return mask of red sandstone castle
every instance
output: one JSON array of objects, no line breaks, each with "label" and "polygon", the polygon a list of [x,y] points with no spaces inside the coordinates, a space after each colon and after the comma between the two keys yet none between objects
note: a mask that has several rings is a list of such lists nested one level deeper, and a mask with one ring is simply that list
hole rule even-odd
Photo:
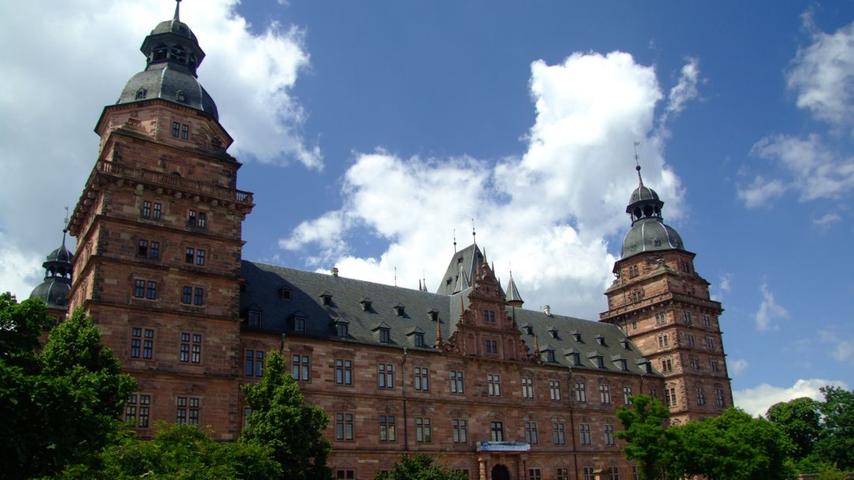
[{"label": "red sandstone castle", "polygon": [[63,246],[47,257],[45,282],[32,292],[58,314],[81,307],[96,320],[104,340],[139,383],[139,391],[129,397],[125,416],[147,437],[157,419],[210,426],[218,439],[235,439],[248,415],[239,387],[262,376],[267,352],[282,351],[308,401],[323,408],[331,419],[326,434],[334,449],[328,463],[337,479],[369,479],[406,453],[425,453],[477,480],[632,479],[635,469],[622,455],[615,410],[643,392],[668,403],[675,423],[716,414],[733,403],[718,320],[722,305],[709,298],[708,283],[693,270],[693,257],[675,230],[663,223],[659,196],[641,181],[626,207],[632,223],[614,270],[617,279],[607,291],[608,309],[596,322],[525,308],[513,278],[503,289],[476,243],[453,254],[437,292],[391,286],[286,268],[242,260],[242,220],[253,210],[253,194],[236,189],[239,162],[225,151],[233,140],[219,123],[215,103],[195,78],[204,54],[190,28],[179,20],[177,8],[175,18],[158,24],[141,46],[147,68],[130,79],[116,104],[106,107],[94,130],[100,137],[100,152],[67,227],[79,244],[74,256]]}]

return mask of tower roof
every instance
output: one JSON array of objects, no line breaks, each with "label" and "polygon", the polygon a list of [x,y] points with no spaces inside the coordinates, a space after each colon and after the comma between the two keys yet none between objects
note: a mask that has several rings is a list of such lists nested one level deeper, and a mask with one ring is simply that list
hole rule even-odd
[{"label": "tower roof", "polygon": [[51,308],[66,308],[68,303],[68,297],[71,287],[72,263],[73,255],[66,246],[66,237],[67,229],[64,228],[61,246],[48,254],[44,263],[45,273],[44,281],[33,289],[29,298],[42,300]]},{"label": "tower roof", "polygon": [[632,226],[625,236],[622,246],[622,259],[639,253],[651,251],[676,249],[683,250],[684,246],[681,237],[676,230],[664,223],[661,212],[664,204],[654,190],[643,183],[640,164],[636,168],[639,182],[638,187],[632,192],[626,210],[632,221]]},{"label": "tower roof", "polygon": [[521,307],[524,302],[519,292],[515,282],[512,275],[512,270],[510,273],[510,277],[506,291],[506,302],[513,306],[517,306]]},{"label": "tower roof", "polygon": [[146,69],[132,76],[125,86],[116,104],[124,104],[153,99],[160,99],[186,106],[202,112],[214,120],[218,120],[218,111],[214,101],[197,80],[197,69],[205,57],[195,35],[188,25],[180,21],[179,14],[180,0],[177,0],[174,18],[158,24],[143,41],[140,50],[146,57]]}]

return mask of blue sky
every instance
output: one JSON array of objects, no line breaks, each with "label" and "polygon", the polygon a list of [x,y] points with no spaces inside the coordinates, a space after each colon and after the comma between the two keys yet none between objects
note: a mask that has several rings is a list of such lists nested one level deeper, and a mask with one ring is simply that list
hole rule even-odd
[{"label": "blue sky", "polygon": [[[244,162],[238,185],[255,193],[257,207],[244,224],[245,258],[309,269],[341,268],[341,275],[392,283],[414,287],[422,275],[434,289],[451,252],[454,230],[461,246],[470,243],[471,218],[478,226],[478,237],[505,282],[511,268],[529,308],[549,304],[560,313],[594,319],[605,307],[603,294],[629,222],[622,210],[635,183],[631,145],[637,140],[646,181],[663,196],[665,221],[679,230],[688,249],[697,253],[696,267],[725,307],[722,323],[734,389],[742,406],[757,412],[773,399],[815,394],[817,386],[832,381],[854,386],[854,296],[851,199],[854,188],[854,2],[501,2],[497,1],[363,2],[184,0],[181,13],[208,54],[198,76],[219,105],[223,124],[237,140],[231,152]],[[173,3],[161,0],[101,2],[74,0],[59,6],[42,1],[0,6],[4,42],[36,31],[29,47],[0,60],[9,86],[0,95],[0,113],[6,120],[0,128],[9,175],[0,180],[0,279],[21,297],[39,280],[40,260],[58,241],[64,205],[73,205],[97,153],[97,138],[90,131],[103,106],[115,101],[126,79],[145,66],[138,45],[157,21],[171,16]]]}]

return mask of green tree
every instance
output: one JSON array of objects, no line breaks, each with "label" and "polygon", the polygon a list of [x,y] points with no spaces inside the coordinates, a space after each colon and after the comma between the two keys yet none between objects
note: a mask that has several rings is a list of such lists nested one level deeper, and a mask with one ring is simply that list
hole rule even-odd
[{"label": "green tree", "polygon": [[839,468],[846,471],[854,470],[854,391],[849,391],[838,387],[828,386],[821,389],[825,399],[820,403],[819,408],[823,419],[821,437],[817,443],[815,450],[820,459],[834,464]]},{"label": "green tree", "polygon": [[375,480],[464,480],[468,477],[462,472],[455,472],[438,465],[434,464],[433,459],[425,455],[417,455],[412,457],[404,455],[391,471],[381,472],[375,477]]},{"label": "green tree", "polygon": [[632,396],[632,405],[622,407],[618,410],[617,415],[623,425],[624,431],[617,432],[616,436],[627,441],[627,445],[624,451],[627,459],[637,461],[639,479],[644,480],[654,480],[666,478],[667,471],[672,462],[673,444],[673,439],[666,425],[669,414],[668,408],[659,401],[645,395]]},{"label": "green tree", "polygon": [[789,479],[792,475],[789,456],[792,446],[783,431],[774,424],[764,419],[757,419],[738,409],[732,408],[727,410],[720,416],[692,422],[671,428],[676,440],[674,471],[684,475],[702,475],[711,480],[775,480]]},{"label": "green tree", "polygon": [[98,452],[112,440],[123,424],[118,420],[126,397],[135,387],[135,381],[129,376],[120,374],[119,365],[112,353],[100,343],[100,337],[94,323],[80,311],[55,327],[42,351],[38,352],[38,334],[50,321],[43,302],[28,300],[18,303],[8,294],[0,297],[0,315],[4,350],[0,357],[0,461],[5,467],[0,473],[2,478],[26,478],[54,474],[70,464],[87,464],[94,461]]},{"label": "green tree", "polygon": [[281,356],[275,352],[271,352],[268,357],[265,373],[259,383],[245,386],[244,391],[246,401],[252,412],[248,419],[248,427],[240,438],[240,442],[255,442],[271,449],[277,462],[281,465],[283,477],[292,480],[325,480],[331,478],[331,472],[325,465],[331,447],[322,434],[328,422],[328,418],[320,408],[307,405],[296,381],[292,379]]},{"label": "green tree", "polygon": [[233,478],[238,478],[247,480],[276,478],[281,476],[281,469],[268,448],[256,443],[236,442],[218,442],[210,439],[209,435],[194,426],[160,423],[157,434],[153,440],[138,440],[127,436],[117,443],[106,448],[101,455],[102,466],[96,470],[74,466],[64,472],[63,479],[81,478],[130,480],[142,478],[215,480]]},{"label": "green tree", "polygon": [[821,435],[822,429],[821,424],[820,403],[810,398],[804,397],[785,402],[777,403],[769,408],[765,417],[780,428],[787,436],[793,445],[792,455],[795,461],[799,461],[809,456],[813,451],[814,445]]}]

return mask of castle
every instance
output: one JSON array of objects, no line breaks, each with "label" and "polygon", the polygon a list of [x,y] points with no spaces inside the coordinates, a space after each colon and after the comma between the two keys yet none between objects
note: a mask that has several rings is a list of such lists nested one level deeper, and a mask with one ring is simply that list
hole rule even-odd
[{"label": "castle", "polygon": [[282,351],[307,400],[326,411],[331,420],[325,434],[333,446],[329,464],[336,479],[369,479],[407,453],[426,453],[478,480],[636,479],[635,467],[625,460],[615,433],[620,427],[614,412],[638,393],[650,394],[669,404],[674,423],[714,415],[733,404],[718,320],[722,305],[710,299],[708,283],[693,270],[693,258],[676,231],[662,222],[662,201],[641,179],[626,208],[631,221],[607,296],[609,309],[595,322],[526,308],[512,274],[506,286],[501,285],[477,243],[455,252],[435,293],[344,278],[337,271],[321,274],[242,260],[242,221],[253,209],[253,193],[237,190],[238,161],[226,152],[233,139],[219,123],[216,104],[198,82],[196,72],[205,55],[191,29],[180,20],[177,6],[174,17],[157,25],[141,44],[147,67],[128,81],[115,105],[106,106],[94,130],[100,136],[100,152],[66,229],[79,245],[74,255],[63,245],[47,257],[45,282],[32,291],[58,316],[80,307],[96,321],[103,339],[138,382],[138,390],[128,398],[125,415],[143,437],[150,436],[156,420],[209,426],[217,440],[236,439],[248,414],[239,388],[262,377],[268,351]]}]

